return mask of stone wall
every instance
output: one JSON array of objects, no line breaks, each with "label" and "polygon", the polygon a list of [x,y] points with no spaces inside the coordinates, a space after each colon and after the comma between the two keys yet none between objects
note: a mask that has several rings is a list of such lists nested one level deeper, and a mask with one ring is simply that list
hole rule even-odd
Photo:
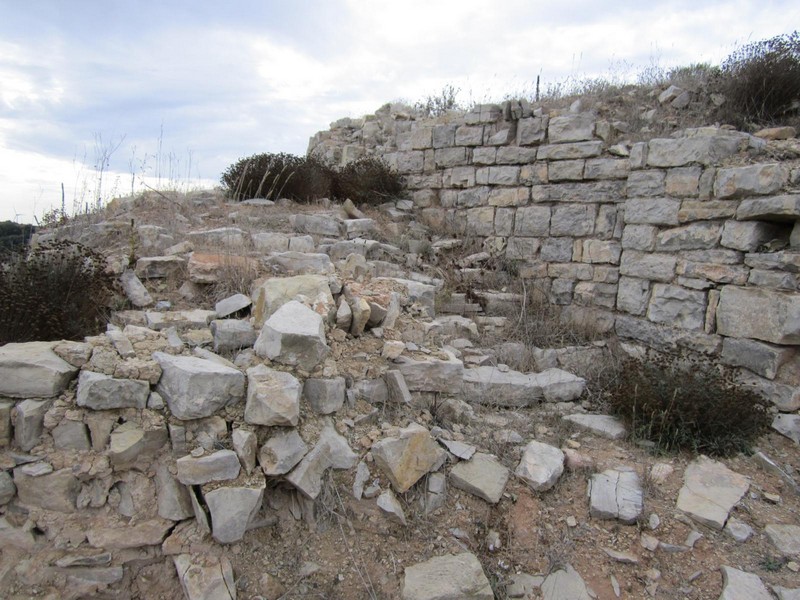
[{"label": "stone wall", "polygon": [[310,140],[309,153],[343,164],[365,155],[381,157],[403,175],[421,219],[441,231],[482,241],[485,249],[516,263],[521,276],[539,281],[555,304],[569,305],[572,313],[616,329],[617,335],[659,348],[680,346],[718,357],[723,363],[747,368],[741,373],[787,406],[800,405],[800,371],[796,346],[800,343],[800,163],[771,159],[766,140],[724,128],[706,127],[679,131],[669,138],[632,143],[625,141],[625,124],[598,119],[592,112],[545,113],[524,103],[507,102],[502,105],[482,105],[465,114],[452,114],[436,119],[420,119],[398,105],[389,105],[362,119],[342,119]]}]

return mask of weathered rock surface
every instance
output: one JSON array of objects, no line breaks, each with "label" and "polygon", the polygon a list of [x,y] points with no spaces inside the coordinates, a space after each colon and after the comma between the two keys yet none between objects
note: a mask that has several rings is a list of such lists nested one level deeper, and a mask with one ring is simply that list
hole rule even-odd
[{"label": "weathered rock surface", "polygon": [[717,330],[720,335],[742,338],[752,338],[782,345],[800,344],[800,294],[765,289],[745,288],[730,285],[722,288],[716,314]]},{"label": "weathered rock surface", "polygon": [[764,531],[769,539],[782,555],[792,557],[800,555],[800,526],[792,524],[773,524],[766,525]]},{"label": "weathered rock surface", "polygon": [[794,441],[795,443],[800,444],[800,415],[794,414],[777,414],[772,421],[771,427],[783,435]]},{"label": "weathered rock surface", "polygon": [[327,345],[322,317],[298,301],[290,301],[279,308],[265,323],[254,346],[256,353],[260,356],[268,358],[282,364],[299,367],[307,371],[311,371],[324,360],[330,349]]},{"label": "weathered rock surface", "polygon": [[343,377],[330,378],[332,379],[310,378],[306,380],[303,387],[303,396],[315,412],[323,415],[334,413],[342,407],[345,399],[346,383]]},{"label": "weathered rock surface", "polygon": [[723,590],[719,600],[771,600],[772,596],[767,589],[761,580],[757,575],[726,566],[719,567],[723,577]]},{"label": "weathered rock surface", "polygon": [[146,407],[150,389],[149,383],[145,381],[113,378],[101,373],[84,370],[80,373],[78,381],[78,388],[76,400],[77,405],[97,410],[102,410],[122,408],[136,408],[141,409]]},{"label": "weathered rock surface", "polygon": [[475,495],[492,504],[497,504],[502,496],[511,472],[493,456],[485,453],[476,453],[470,460],[460,462],[450,470],[450,481],[453,487],[460,489]]},{"label": "weathered rock surface", "polygon": [[7,504],[13,499],[16,494],[16,487],[10,474],[5,471],[0,471],[0,506],[3,506]]},{"label": "weathered rock surface", "polygon": [[444,350],[441,358],[433,357],[413,358],[406,356],[402,356],[397,359],[397,367],[402,374],[410,391],[427,391],[450,392],[461,387],[464,374],[463,362],[457,359],[453,353]]},{"label": "weathered rock surface", "polygon": [[327,320],[331,312],[335,310],[335,305],[327,276],[315,275],[298,275],[300,276],[281,278],[273,277],[255,285],[253,292],[253,306],[252,311],[255,327],[259,328],[283,305],[290,301],[300,299]]},{"label": "weathered rock surface", "polygon": [[24,400],[16,405],[16,418],[14,424],[14,434],[16,444],[24,451],[29,451],[39,443],[39,439],[42,433],[44,417],[51,404],[51,401],[45,400]]},{"label": "weathered rock surface", "polygon": [[389,519],[394,521],[402,525],[407,525],[407,520],[404,512],[402,506],[394,494],[391,489],[387,489],[378,497],[377,502],[378,507],[387,515]]},{"label": "weathered rock surface", "polygon": [[329,468],[342,469],[351,469],[358,463],[358,457],[349,446],[346,439],[340,435],[331,427],[326,427],[312,450],[306,454],[298,465],[285,479],[291,483],[309,498],[314,499],[318,496],[321,490],[323,473]]},{"label": "weathered rock surface", "polygon": [[90,528],[86,534],[90,546],[107,550],[121,550],[146,546],[153,546],[161,544],[174,523],[166,519],[156,518],[133,524],[126,525],[121,522],[109,526]]},{"label": "weathered rock surface", "polygon": [[723,464],[701,455],[687,466],[684,476],[684,484],[679,493],[677,504],[677,508],[699,522],[717,530],[723,529],[730,511],[749,489],[749,479],[729,469]]},{"label": "weathered rock surface", "polygon": [[28,342],[26,343],[8,343],[0,348],[0,396],[15,398],[49,398],[60,394],[79,370],[52,352],[58,342]]},{"label": "weathered rock surface", "polygon": [[37,507],[63,513],[70,513],[76,511],[76,501],[81,488],[79,480],[72,474],[71,468],[66,468],[43,475],[37,476],[26,475],[23,471],[24,467],[19,467],[14,470],[14,483],[17,489],[18,501],[22,506]]},{"label": "weathered rock surface", "polygon": [[295,426],[298,422],[302,387],[299,381],[290,373],[274,370],[264,365],[258,365],[247,370],[248,390],[244,416],[247,423],[258,425],[277,426]]},{"label": "weathered rock surface", "polygon": [[221,365],[215,362],[194,357],[174,356],[160,352],[154,352],[153,357],[162,367],[162,376],[156,389],[166,402],[172,414],[178,419],[187,420],[208,417],[227,404],[232,404],[244,398],[245,375],[236,369]]},{"label": "weathered rock surface", "polygon": [[180,582],[187,600],[236,600],[237,593],[233,570],[229,560],[224,556],[219,558],[208,555],[197,555],[181,554],[173,557],[174,562]]},{"label": "weathered rock surface", "polygon": [[525,446],[521,460],[514,474],[521,478],[535,491],[546,491],[554,486],[563,472],[565,457],[562,451],[550,445],[535,441],[531,441]]},{"label": "weathered rock surface", "polygon": [[276,476],[288,473],[293,467],[299,463],[308,452],[308,447],[295,428],[276,432],[263,444],[259,452],[259,463],[266,476]]},{"label": "weathered rock surface", "polygon": [[239,427],[233,430],[231,438],[233,449],[237,455],[243,468],[248,475],[255,469],[258,449],[258,442],[256,432]]},{"label": "weathered rock surface", "polygon": [[412,424],[400,431],[400,437],[385,438],[372,445],[372,453],[376,463],[381,470],[385,472],[397,492],[404,493],[422,477],[443,461],[443,451],[433,439],[427,429],[417,424]]},{"label": "weathered rock surface", "polygon": [[544,600],[591,600],[594,595],[590,595],[585,583],[579,574],[574,569],[571,565],[566,565],[565,567],[555,570],[546,577],[543,582],[541,588]]},{"label": "weathered rock surface", "polygon": [[563,402],[575,400],[582,394],[585,388],[585,380],[556,368],[548,369],[540,373],[526,374],[509,370],[504,372],[492,365],[463,370],[463,392],[465,400],[475,403],[514,407],[532,406],[542,400],[550,402]]},{"label": "weathered rock surface", "polygon": [[128,269],[124,271],[120,277],[120,282],[127,298],[133,305],[139,308],[150,306],[154,301],[146,288],[139,279],[134,271]]},{"label": "weathered rock surface", "polygon": [[573,414],[562,417],[565,420],[574,423],[580,427],[590,431],[605,438],[614,440],[624,438],[627,433],[622,423],[615,417],[608,415],[586,414]]},{"label": "weathered rock surface", "polygon": [[239,350],[243,348],[248,348],[253,346],[258,336],[252,325],[247,321],[232,319],[213,320],[211,326],[211,330],[214,340],[214,352],[227,352]]},{"label": "weathered rock surface", "polygon": [[475,555],[466,552],[458,555],[449,555],[431,558],[427,561],[406,567],[403,581],[402,592],[402,600],[435,600],[478,599],[490,600],[494,598],[494,593],[480,563]]},{"label": "weathered rock surface", "polygon": [[628,467],[617,467],[592,476],[589,483],[590,513],[594,517],[602,519],[616,519],[625,524],[633,524],[641,514],[643,509],[643,493],[638,476],[634,470]]},{"label": "weathered rock surface", "polygon": [[211,516],[212,536],[218,543],[229,544],[241,540],[251,520],[260,508],[266,484],[263,476],[259,476],[253,481],[248,480],[247,485],[227,485],[203,492],[203,496]]},{"label": "weathered rock surface", "polygon": [[251,299],[243,294],[239,293],[228,297],[216,303],[214,309],[216,314],[219,319],[223,319],[240,311],[247,309],[252,303]]},{"label": "weathered rock surface", "polygon": [[224,481],[238,478],[240,470],[240,461],[233,450],[220,450],[209,455],[199,457],[187,456],[182,457],[177,460],[177,479],[185,485],[200,485],[215,481]]},{"label": "weathered rock surface", "polygon": [[191,518],[194,514],[189,491],[172,474],[166,465],[160,464],[157,468],[155,481],[157,493],[158,516],[173,521],[180,521]]}]

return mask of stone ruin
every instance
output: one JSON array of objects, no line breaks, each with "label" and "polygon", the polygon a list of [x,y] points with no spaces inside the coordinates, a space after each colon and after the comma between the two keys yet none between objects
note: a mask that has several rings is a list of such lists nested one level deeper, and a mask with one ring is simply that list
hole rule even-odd
[{"label": "stone ruin", "polygon": [[[374,506],[385,533],[410,526],[409,499],[427,516],[472,501],[496,508],[514,501],[513,484],[537,494],[551,493],[566,471],[588,472],[586,518],[600,523],[651,524],[640,538],[641,552],[690,552],[705,532],[746,543],[755,530],[730,513],[753,494],[750,478],[702,455],[686,466],[674,506],[691,535],[680,544],[658,540],[658,515],[646,516],[643,471],[626,461],[598,462],[583,454],[575,435],[562,445],[550,440],[547,426],[526,437],[514,430],[512,416],[542,406],[575,430],[614,445],[627,434],[616,418],[589,413],[580,401],[587,382],[574,367],[595,361],[606,345],[540,351],[535,372],[519,372],[498,361],[497,349],[480,347],[482,336],[502,331],[506,318],[492,315],[491,306],[521,300],[513,294],[482,290],[480,307],[455,294],[437,315],[440,280],[416,269],[424,239],[410,240],[408,251],[378,239],[378,224],[351,205],[344,212],[297,212],[282,231],[231,225],[203,229],[204,217],[182,217],[176,232],[156,224],[137,225],[140,257],[135,266],[110,258],[133,309],[117,312],[105,333],[81,341],[35,342],[0,346],[0,589],[15,599],[28,591],[42,597],[149,597],[146,582],[165,577],[190,600],[295,597],[312,591],[267,573],[248,584],[239,576],[247,561],[228,551],[287,521],[315,530],[332,473],[345,474],[352,502]],[[380,156],[403,175],[412,197],[381,208],[397,231],[425,225],[433,250],[476,239],[482,250],[461,262],[464,275],[479,274],[481,262],[498,256],[516,264],[521,277],[535,281],[572,320],[593,322],[631,347],[686,348],[738,369],[741,383],[753,386],[774,404],[774,429],[800,444],[800,292],[800,169],[796,162],[763,160],[768,144],[761,138],[720,128],[689,129],[672,137],[628,144],[621,140],[621,126],[585,112],[548,114],[511,101],[432,121],[418,120],[390,105],[363,120],[344,119],[312,139],[309,152],[342,163],[365,155]],[[484,567],[462,532],[399,573],[388,587],[407,600],[496,597]],[[512,571],[503,589],[508,598],[595,598],[582,573],[566,563],[541,574]],[[249,291],[203,307],[200,291],[232,269],[267,272]],[[726,598],[771,598],[759,576],[721,564]],[[787,561],[800,554],[800,525],[770,520],[762,533]],[[754,459],[797,506],[798,485],[787,465],[760,452]],[[80,235],[125,238],[125,218],[86,226]],[[178,281],[193,306],[179,309],[157,299],[168,281]],[[656,485],[670,477],[674,467],[660,461],[646,475]],[[639,564],[631,553],[605,549],[608,561]],[[645,590],[654,597],[660,583],[648,570]],[[513,465],[490,450],[513,446]],[[279,210],[270,201],[252,200],[258,211]],[[501,548],[501,535],[490,530],[487,547]],[[298,582],[321,569],[303,564]],[[799,593],[775,584],[779,599]],[[618,575],[611,575],[609,587],[620,598]],[[227,220],[243,219],[238,208]]]}]

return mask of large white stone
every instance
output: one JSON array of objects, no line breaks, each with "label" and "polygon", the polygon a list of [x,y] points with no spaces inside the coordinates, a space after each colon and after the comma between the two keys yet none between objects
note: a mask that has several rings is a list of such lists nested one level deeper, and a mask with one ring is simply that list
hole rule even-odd
[{"label": "large white stone", "polygon": [[718,530],[722,530],[734,505],[742,498],[749,488],[749,479],[729,469],[722,463],[712,460],[705,456],[700,456],[687,466],[684,476],[684,484],[679,493],[676,507],[698,522]]},{"label": "large white stone", "polygon": [[298,301],[290,301],[279,308],[265,323],[254,346],[256,354],[286,365],[297,366],[309,372],[324,360],[330,350],[326,343],[324,324],[321,316]]},{"label": "large white stone", "polygon": [[185,485],[200,485],[215,481],[224,481],[238,478],[240,471],[240,463],[236,454],[231,450],[220,450],[209,455],[197,457],[188,455],[180,458],[176,461],[177,467],[177,479]]},{"label": "large white stone", "polygon": [[16,398],[47,398],[56,396],[62,392],[73,378],[78,370],[54,353],[53,349],[59,342],[27,342],[25,343],[10,343],[0,347],[0,396]]},{"label": "large white stone", "polygon": [[236,542],[242,539],[252,518],[259,510],[263,498],[266,482],[261,475],[249,479],[247,485],[225,485],[203,492],[203,496],[211,516],[212,536],[218,543],[227,544]]},{"label": "large white stone", "polygon": [[358,457],[349,446],[346,439],[329,426],[324,428],[314,448],[306,454],[297,466],[286,478],[294,486],[310,499],[315,499],[321,491],[323,474],[330,468],[339,469],[351,469],[358,463]]},{"label": "large white stone", "polygon": [[535,491],[545,491],[551,489],[556,483],[563,472],[565,456],[561,450],[553,446],[535,441],[531,441],[526,446],[519,464],[515,471],[516,475],[521,478]]},{"label": "large white stone", "polygon": [[79,375],[76,402],[78,406],[99,410],[126,408],[135,408],[142,409],[146,407],[150,389],[148,381],[125,379],[116,379],[104,374],[85,370]]},{"label": "large white stone", "polygon": [[253,303],[252,313],[255,321],[254,326],[258,328],[262,327],[265,321],[283,305],[292,300],[300,299],[307,304],[316,312],[327,319],[336,308],[334,300],[330,289],[328,277],[320,275],[300,275],[298,276],[281,278],[275,277],[256,283],[252,293]]},{"label": "large white stone", "polygon": [[752,338],[783,345],[800,344],[800,294],[774,290],[746,288],[729,285],[722,288],[716,314],[717,332],[725,336],[745,338]]},{"label": "large white stone", "polygon": [[720,567],[723,577],[723,590],[719,600],[772,600],[772,596],[767,589],[762,581],[757,575],[726,566]]},{"label": "large white stone", "polygon": [[230,561],[225,557],[218,558],[210,555],[199,555],[181,554],[173,557],[178,577],[187,600],[237,600],[237,590],[232,567]]},{"label": "large white stone", "polygon": [[155,352],[152,357],[161,365],[162,375],[157,386],[156,390],[165,400],[172,414],[178,419],[187,420],[210,416],[226,405],[235,403],[243,399],[245,390],[245,375],[236,369],[225,366],[214,361],[193,357],[175,356],[160,352]]},{"label": "large white stone", "polygon": [[443,451],[435,442],[426,428],[414,423],[400,431],[399,437],[391,437],[385,438],[373,444],[371,450],[376,464],[387,476],[396,490],[400,493],[404,493],[420,479],[442,462]]},{"label": "large white stone", "polygon": [[643,492],[637,474],[633,469],[626,467],[617,467],[592,476],[589,485],[590,507],[590,514],[594,517],[602,519],[616,519],[625,524],[633,524],[640,515],[643,509]]},{"label": "large white stone", "polygon": [[543,400],[551,402],[565,402],[577,399],[585,389],[585,380],[560,369],[552,368],[539,373],[530,374],[513,371],[503,371],[491,365],[463,370],[463,392],[465,400],[476,403],[504,406],[514,406],[521,407],[534,405]]},{"label": "large white stone", "polygon": [[428,357],[414,358],[407,356],[400,356],[397,360],[397,368],[402,374],[410,391],[428,391],[451,392],[460,388],[462,384],[464,369],[463,363],[459,360],[449,351],[443,350],[440,357]]},{"label": "large white stone", "polygon": [[450,476],[450,481],[453,487],[460,489],[477,496],[492,504],[496,504],[500,501],[511,472],[492,455],[476,452],[470,460],[460,462],[451,469]]}]

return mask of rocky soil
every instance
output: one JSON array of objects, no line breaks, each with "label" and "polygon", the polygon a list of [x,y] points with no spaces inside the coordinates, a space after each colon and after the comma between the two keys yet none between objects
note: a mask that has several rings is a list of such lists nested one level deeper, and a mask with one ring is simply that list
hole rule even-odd
[{"label": "rocky soil", "polygon": [[[0,348],[0,595],[4,598],[268,598],[544,598],[550,600],[637,598],[746,599],[800,597],[800,425],[797,414],[780,414],[754,455],[721,460],[689,455],[659,456],[629,439],[621,423],[603,414],[596,379],[614,371],[615,352],[638,350],[615,339],[558,349],[532,348],[507,340],[518,288],[488,267],[488,258],[415,223],[409,202],[399,201],[364,214],[352,206],[306,206],[258,201],[232,205],[213,193],[114,201],[105,211],[48,235],[71,237],[103,250],[126,295],[106,332],[79,342],[10,344]],[[469,295],[452,289],[452,280],[472,281]]]}]

